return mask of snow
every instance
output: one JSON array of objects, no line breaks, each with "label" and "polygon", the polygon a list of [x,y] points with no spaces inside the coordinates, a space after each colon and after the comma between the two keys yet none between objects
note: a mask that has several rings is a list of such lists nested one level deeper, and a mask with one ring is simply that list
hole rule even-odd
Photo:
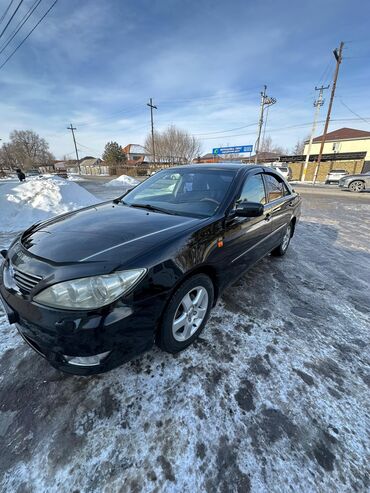
[{"label": "snow", "polygon": [[135,186],[140,183],[139,181],[132,177],[127,175],[122,175],[112,180],[105,184],[105,186],[110,187],[123,187],[121,186],[127,187],[131,187]]},{"label": "snow", "polygon": [[164,353],[155,347],[142,356],[108,373],[91,377],[77,377],[59,373],[27,346],[0,309],[0,491],[81,492],[246,492],[368,492],[369,415],[368,411],[369,347],[370,198],[369,194],[346,194],[334,197],[327,191],[305,194],[302,218],[287,254],[283,259],[266,257],[223,294],[200,338],[184,352],[174,355]]},{"label": "snow", "polygon": [[69,173],[68,176],[68,180],[71,181],[77,182],[80,181],[85,181],[85,179],[81,176],[77,174],[73,173]]},{"label": "snow", "polygon": [[76,184],[59,177],[51,175],[45,175],[41,177],[29,178],[24,182],[5,182],[1,184],[0,195],[0,231],[5,232],[20,231],[27,228],[34,223],[56,215],[97,203],[97,199],[83,188]]}]

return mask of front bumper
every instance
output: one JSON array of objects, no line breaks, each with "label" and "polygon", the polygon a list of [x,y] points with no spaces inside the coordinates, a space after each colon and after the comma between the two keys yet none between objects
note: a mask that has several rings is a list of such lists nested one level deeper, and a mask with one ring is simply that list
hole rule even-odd
[{"label": "front bumper", "polygon": [[[165,301],[160,297],[153,298],[138,302],[131,298],[125,303],[121,300],[116,302],[112,305],[95,311],[75,312],[51,309],[23,299],[18,296],[7,291],[1,283],[0,292],[2,301],[10,322],[15,324],[21,336],[35,351],[46,359],[56,368],[62,371],[78,375],[89,375],[104,372],[112,369],[133,358],[151,347],[154,341],[156,326]],[[69,362],[69,357],[84,357],[93,356],[103,353],[109,353],[98,365],[80,366]]]}]

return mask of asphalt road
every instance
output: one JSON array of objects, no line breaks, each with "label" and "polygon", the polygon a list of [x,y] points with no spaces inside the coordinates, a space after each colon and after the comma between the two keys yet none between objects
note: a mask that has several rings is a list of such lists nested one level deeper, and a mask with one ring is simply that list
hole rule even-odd
[{"label": "asphalt road", "polygon": [[[364,492],[369,490],[369,407],[370,363],[369,340],[370,226],[370,194],[353,194],[330,189],[297,186],[304,199],[303,215],[287,255],[281,259],[268,257],[260,262],[223,295],[199,341],[184,352],[174,357],[156,349],[110,373],[86,378],[60,374],[26,346],[0,312],[0,490],[8,492],[227,492]],[[104,199],[108,192],[99,183],[81,182],[83,186]]]}]

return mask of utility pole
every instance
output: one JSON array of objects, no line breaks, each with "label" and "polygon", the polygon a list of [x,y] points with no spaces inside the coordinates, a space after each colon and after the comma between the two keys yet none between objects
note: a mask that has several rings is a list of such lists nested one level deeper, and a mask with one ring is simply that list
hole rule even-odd
[{"label": "utility pole", "polygon": [[264,111],[265,107],[268,107],[276,103],[277,101],[276,99],[271,97],[267,96],[266,91],[267,87],[268,86],[264,85],[264,90],[260,93],[261,95],[260,112],[260,116],[258,124],[258,136],[255,145],[255,164],[257,164],[259,150],[260,148],[260,144],[261,134],[263,126],[264,120]]},{"label": "utility pole", "polygon": [[151,122],[151,126],[152,146],[153,162],[155,165],[156,160],[155,151],[154,129],[153,114],[153,109],[157,109],[157,106],[153,105],[153,101],[151,97],[148,104],[146,105],[150,107]]},{"label": "utility pole", "polygon": [[81,174],[80,163],[77,146],[74,132],[76,129],[76,127],[73,127],[72,123],[69,125],[71,126],[66,128],[69,130],[71,130],[73,138],[75,150],[77,162],[79,173],[80,174]]},{"label": "utility pole", "polygon": [[333,81],[330,99],[328,107],[327,115],[323,134],[319,153],[313,181],[314,185],[316,182],[320,166],[327,133],[333,104],[340,65],[342,61],[342,53],[344,44],[343,40],[340,44],[339,49],[334,49],[333,53],[336,60],[336,66]]},{"label": "utility pole", "polygon": [[314,117],[308,149],[302,174],[301,180],[305,182],[305,178],[308,166],[310,156],[311,152],[312,144],[315,132],[319,114],[321,106],[323,106],[324,102],[323,95],[323,91],[329,88],[331,86],[327,86],[315,87],[315,91],[319,91],[319,95],[317,99],[314,103],[315,110]]}]

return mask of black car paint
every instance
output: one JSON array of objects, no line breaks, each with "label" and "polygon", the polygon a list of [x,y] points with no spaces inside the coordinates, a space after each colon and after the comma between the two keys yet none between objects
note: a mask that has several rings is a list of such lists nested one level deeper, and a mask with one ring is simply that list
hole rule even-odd
[{"label": "black car paint", "polygon": [[[231,209],[247,175],[263,171],[278,176],[269,168],[240,165],[223,165],[235,170],[235,178],[220,209],[214,216],[204,219],[170,215],[128,207],[116,201],[108,202],[59,216],[32,227],[14,242],[7,253],[1,272],[2,277],[9,262],[14,268],[43,278],[28,294],[20,292],[18,288],[6,289],[1,276],[0,292],[6,310],[25,340],[56,367],[67,372],[85,375],[109,370],[152,347],[162,314],[171,295],[185,278],[196,272],[205,272],[214,280],[216,299],[226,286],[234,281],[258,260],[267,254],[280,243],[286,223],[299,220],[301,199],[287,184],[291,194],[265,205],[262,216],[248,218],[235,216]],[[33,296],[48,286],[65,280],[109,273],[119,270],[142,267],[148,270],[144,279],[129,293],[110,305],[89,311],[72,311],[49,308],[32,301]],[[62,356],[89,356],[111,350],[110,355],[97,367],[79,367],[68,364]]]}]

